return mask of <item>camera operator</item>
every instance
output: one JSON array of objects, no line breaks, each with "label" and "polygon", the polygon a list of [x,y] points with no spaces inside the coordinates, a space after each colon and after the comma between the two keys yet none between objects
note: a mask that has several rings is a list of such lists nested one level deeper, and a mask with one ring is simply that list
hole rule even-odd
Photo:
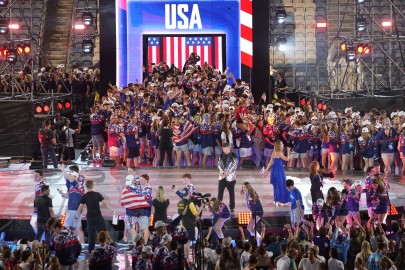
[{"label": "camera operator", "polygon": [[178,213],[181,214],[185,209],[187,206],[187,210],[186,212],[183,216],[181,221],[185,229],[187,230],[188,234],[188,241],[184,246],[184,254],[189,254],[190,248],[189,241],[191,240],[192,241],[196,240],[196,231],[195,226],[196,228],[196,222],[199,217],[200,214],[203,209],[203,207],[201,207],[197,210],[193,201],[191,199],[190,201],[191,195],[187,188],[184,188],[182,192],[182,197],[183,199],[177,204],[178,208]]},{"label": "camera operator", "polygon": [[81,130],[82,123],[82,119],[78,117],[78,125],[77,129],[73,129],[69,127],[71,123],[69,119],[66,119],[65,124],[62,130],[65,134],[66,139],[66,143],[63,144],[62,155],[62,161],[67,162],[65,161],[70,161],[75,159],[75,150],[73,138],[73,135],[78,134],[80,134]]},{"label": "camera operator", "polygon": [[54,149],[54,145],[56,145],[56,138],[54,133],[51,129],[51,121],[49,120],[45,120],[44,123],[43,128],[39,130],[38,137],[40,143],[40,147],[42,155],[43,167],[45,169],[47,169],[48,163],[48,156],[50,157],[53,163],[54,168],[57,169],[58,167],[58,162],[55,153]]}]

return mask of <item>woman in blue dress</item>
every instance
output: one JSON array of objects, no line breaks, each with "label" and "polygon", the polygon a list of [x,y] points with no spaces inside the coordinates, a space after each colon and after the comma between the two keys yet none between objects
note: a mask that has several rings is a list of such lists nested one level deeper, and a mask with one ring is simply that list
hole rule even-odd
[{"label": "woman in blue dress", "polygon": [[284,204],[290,201],[289,193],[287,189],[285,184],[286,178],[284,171],[283,165],[283,161],[289,161],[289,156],[286,157],[283,153],[283,149],[284,147],[282,141],[279,140],[274,143],[274,151],[272,155],[271,159],[266,169],[267,172],[271,168],[270,178],[270,182],[273,186],[274,198],[274,202],[277,206],[281,204]]}]

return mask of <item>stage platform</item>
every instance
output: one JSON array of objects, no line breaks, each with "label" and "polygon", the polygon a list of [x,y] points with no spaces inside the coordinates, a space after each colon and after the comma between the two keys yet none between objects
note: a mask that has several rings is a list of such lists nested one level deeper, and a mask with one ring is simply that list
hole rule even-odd
[{"label": "stage platform", "polygon": [[[0,219],[30,219],[33,209],[34,192],[33,171],[28,170],[28,164],[12,164],[9,168],[0,169]],[[197,191],[203,193],[211,193],[213,197],[217,196],[218,170],[214,168],[203,169],[199,168],[166,168],[140,167],[136,174],[140,175],[146,173],[150,176],[150,184],[155,192],[160,185],[164,186],[166,194],[170,201],[168,217],[177,213],[177,204],[179,199],[172,189],[173,184],[179,189],[183,188],[182,177],[183,173],[189,173],[194,177],[192,181]],[[240,192],[243,182],[248,181],[259,194],[264,210],[264,217],[289,217],[289,206],[275,206],[273,200],[273,187],[269,182],[269,174],[264,177],[260,176],[260,169],[242,169],[237,171],[237,184],[235,189],[236,199],[236,205],[235,212],[248,212],[247,208]],[[125,185],[125,179],[127,172],[125,168],[113,168],[95,167],[87,165],[80,165],[81,173],[87,178],[95,181],[95,190],[101,193],[111,204],[115,211],[124,217],[124,209],[119,203],[121,193]],[[63,215],[67,206],[67,201],[56,190],[61,189],[66,191],[65,181],[60,170],[46,170],[45,177],[50,186],[54,209],[56,215]],[[287,178],[292,178],[301,192],[304,200],[305,214],[311,214],[311,203],[309,174],[307,169],[296,170],[286,169]],[[390,195],[391,202],[402,210],[405,200],[405,177],[397,176],[389,176],[391,186]],[[334,179],[325,179],[324,194],[332,185],[339,190],[343,190],[342,179],[348,178],[364,181],[365,173],[357,171],[338,172]],[[112,214],[103,208],[103,214],[106,220],[111,220]],[[361,200],[361,210],[366,210],[365,194]],[[224,203],[229,204],[228,193],[225,189]],[[210,213],[204,210],[203,217],[209,217]]]}]

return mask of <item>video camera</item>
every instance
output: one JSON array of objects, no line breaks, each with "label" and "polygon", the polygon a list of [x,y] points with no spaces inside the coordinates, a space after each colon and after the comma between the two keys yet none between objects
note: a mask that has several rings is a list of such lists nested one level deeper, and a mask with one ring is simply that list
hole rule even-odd
[{"label": "video camera", "polygon": [[73,116],[75,121],[77,122],[82,121],[83,117],[84,117],[84,113],[78,113]]},{"label": "video camera", "polygon": [[206,193],[204,194],[196,192],[193,192],[194,203],[198,205],[201,204],[206,204],[208,203],[211,196],[211,193]]}]

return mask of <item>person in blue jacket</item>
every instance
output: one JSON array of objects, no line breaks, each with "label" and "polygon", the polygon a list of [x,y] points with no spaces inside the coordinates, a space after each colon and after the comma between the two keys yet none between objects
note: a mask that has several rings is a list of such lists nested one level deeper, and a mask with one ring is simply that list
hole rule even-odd
[{"label": "person in blue jacket", "polygon": [[339,256],[339,260],[341,260],[346,266],[347,262],[347,254],[350,244],[350,235],[345,233],[339,233],[339,227],[334,228],[334,233],[330,241],[330,248],[336,248],[339,252],[338,251]]}]

